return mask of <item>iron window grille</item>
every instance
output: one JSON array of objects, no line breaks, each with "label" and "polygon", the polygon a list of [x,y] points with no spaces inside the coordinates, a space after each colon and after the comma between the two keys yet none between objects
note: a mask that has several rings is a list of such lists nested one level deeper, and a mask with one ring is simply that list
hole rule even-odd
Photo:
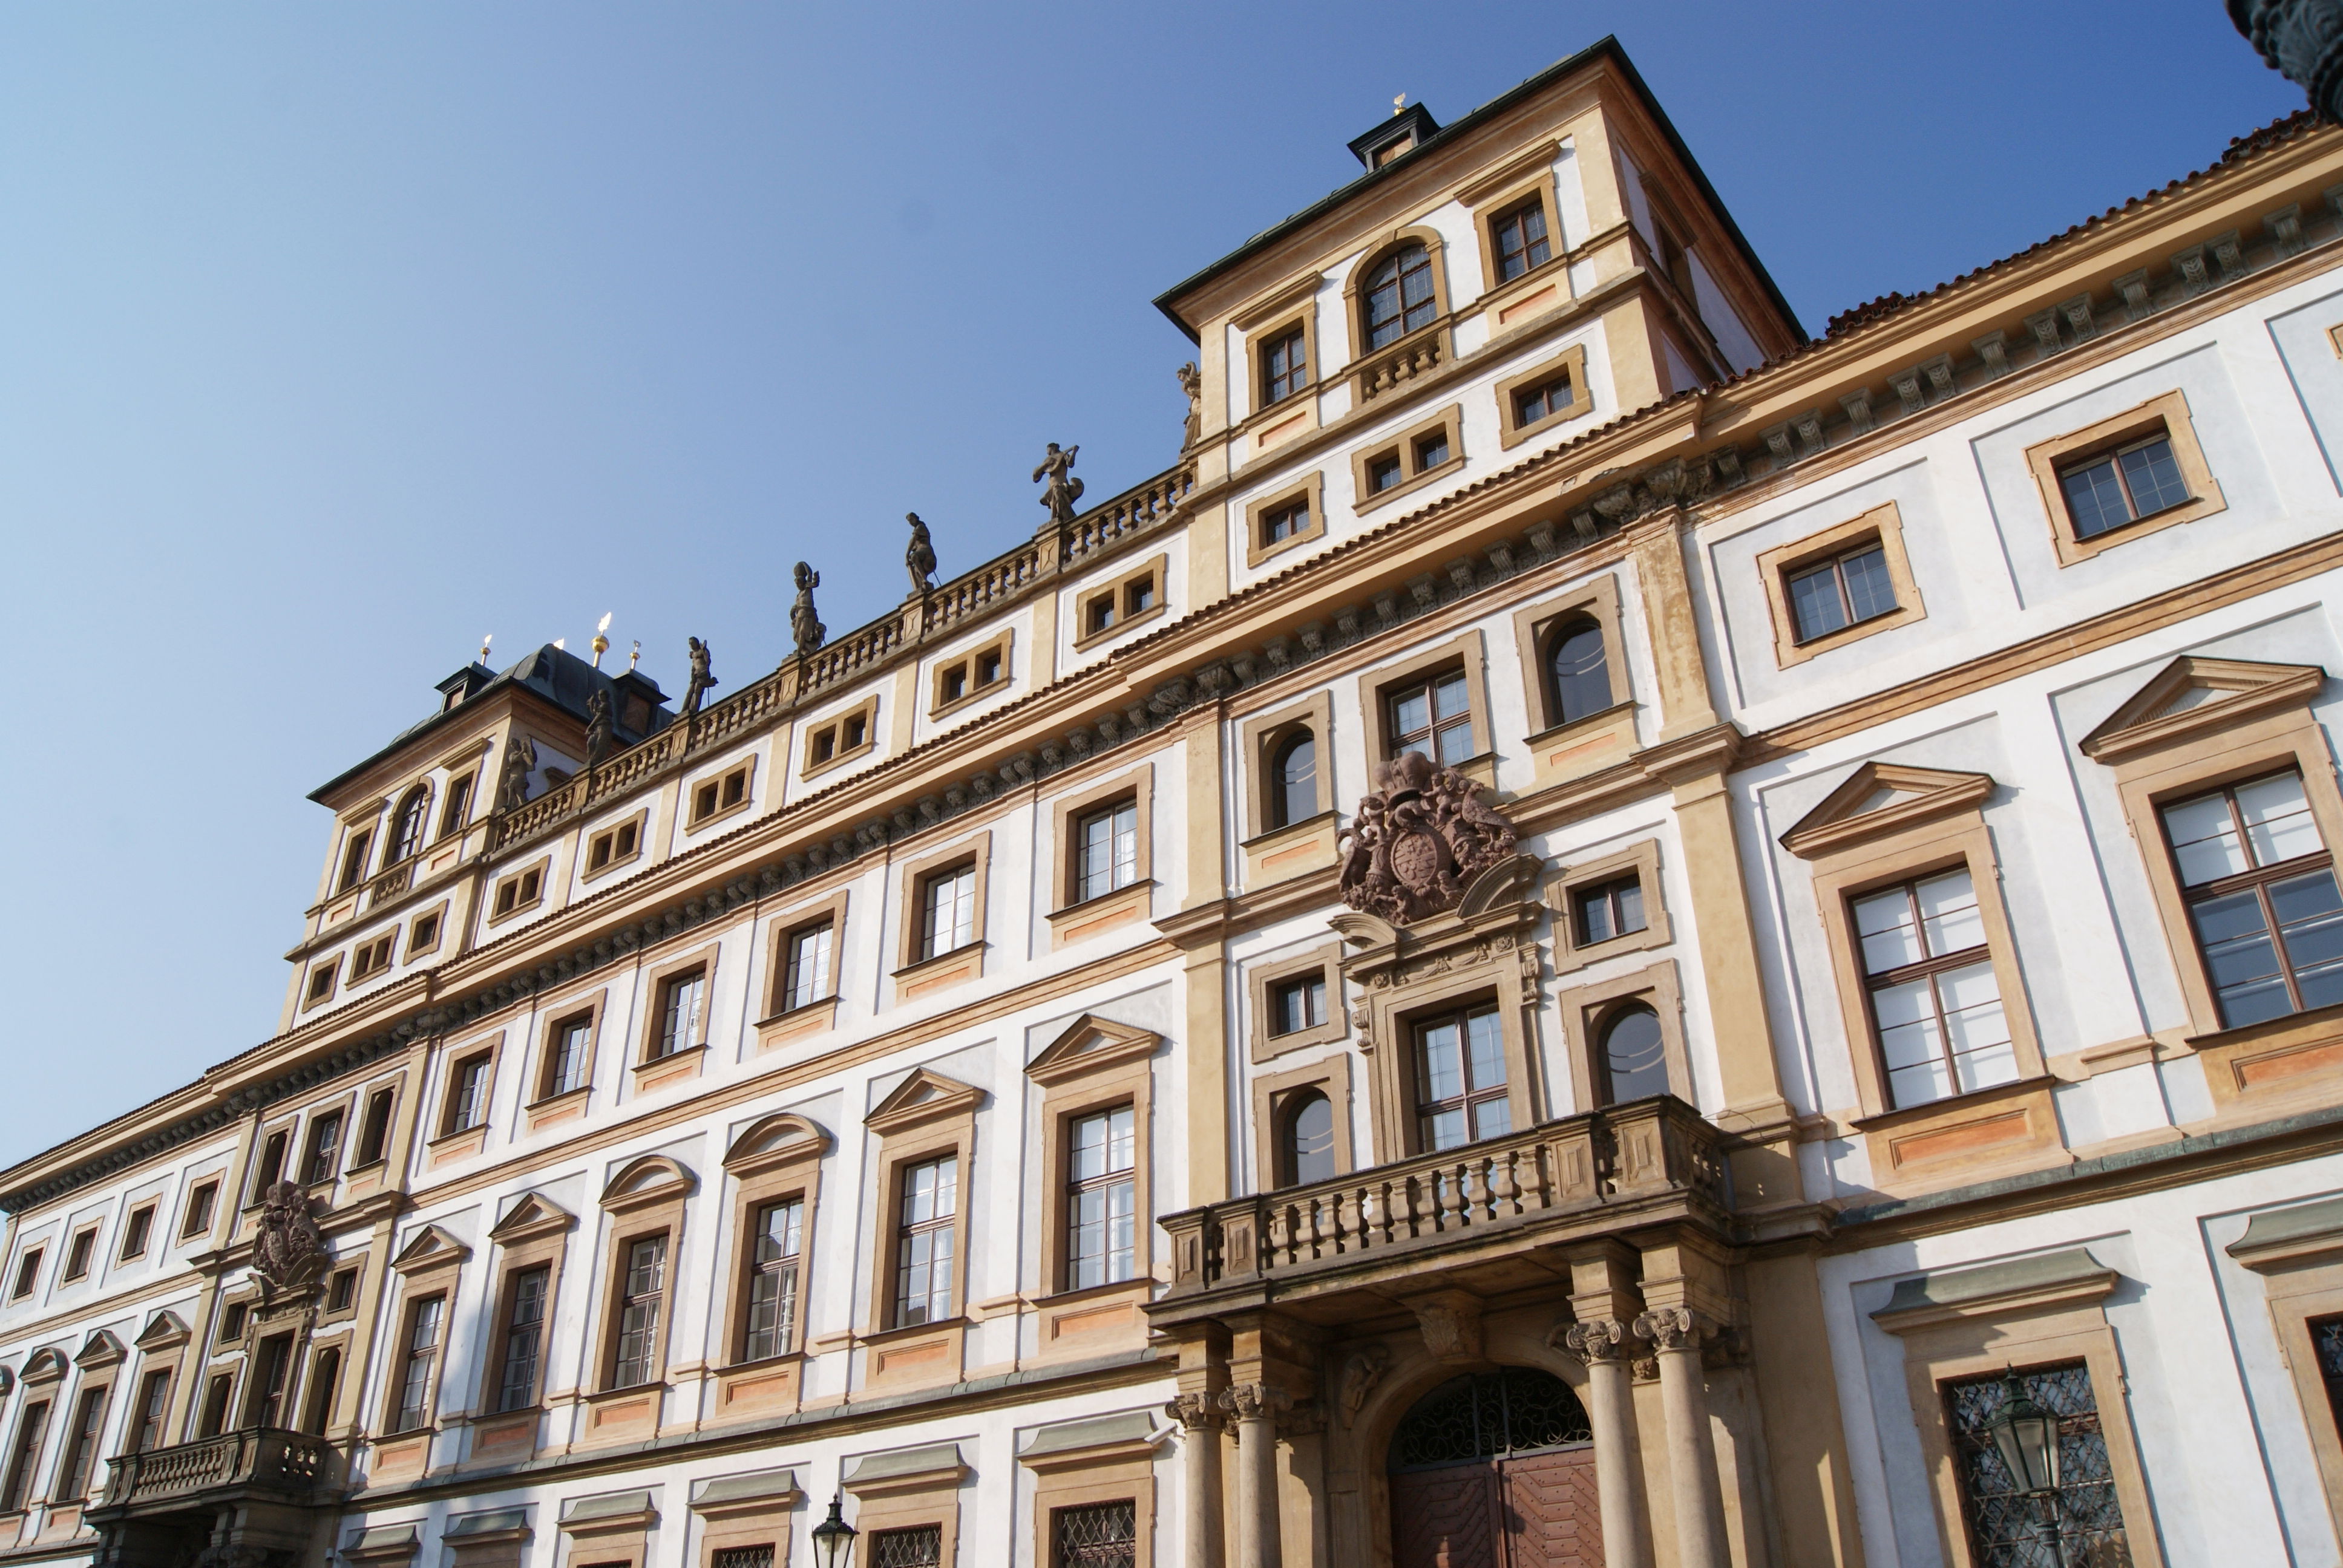
[{"label": "iron window grille", "polygon": [[1976,1568],[2066,1568],[2070,1564],[2129,1563],[2130,1558],[2100,1418],[2087,1365],[2080,1361],[2024,1370],[2017,1374],[2029,1399],[2058,1418],[2058,1487],[2047,1502],[2019,1493],[1987,1429],[2007,1398],[2003,1372],[1943,1385],[1966,1527]]},{"label": "iron window grille", "polygon": [[1136,1562],[1137,1538],[1135,1500],[1122,1500],[1057,1510],[1053,1513],[1053,1568],[1132,1568]]}]

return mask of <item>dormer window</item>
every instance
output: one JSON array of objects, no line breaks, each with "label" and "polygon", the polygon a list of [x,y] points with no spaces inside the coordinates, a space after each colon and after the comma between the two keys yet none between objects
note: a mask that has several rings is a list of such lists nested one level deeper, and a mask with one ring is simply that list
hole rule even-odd
[{"label": "dormer window", "polygon": [[1365,326],[1368,348],[1376,350],[1431,324],[1438,314],[1430,255],[1424,245],[1410,242],[1387,256],[1371,272],[1365,303]]}]

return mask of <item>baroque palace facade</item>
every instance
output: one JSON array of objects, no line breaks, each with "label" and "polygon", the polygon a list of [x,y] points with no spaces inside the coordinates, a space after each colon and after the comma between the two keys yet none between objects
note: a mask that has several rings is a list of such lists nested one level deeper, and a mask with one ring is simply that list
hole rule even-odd
[{"label": "baroque palace facade", "polygon": [[[706,708],[552,648],[443,681],[436,712],[314,794],[335,820],[275,1038],[0,1175],[0,1561],[226,1568],[775,1568],[830,1563],[832,1503],[856,1564],[1626,1565],[2338,1563],[2343,1489],[2343,911],[2330,855],[2343,827],[2331,743],[2343,559],[2343,132],[2299,116],[2237,141],[2215,166],[1923,296],[1875,301],[1809,343],[1621,50],[1605,41],[1445,127],[1412,108],[1353,144],[1366,172],[1157,302],[1199,344],[1187,437],[1168,472],[1084,511],[1060,462],[1032,542],[937,584],[832,641],[810,623],[774,673]],[[2017,1434],[2054,1427],[2056,1473],[2029,1487]]]}]

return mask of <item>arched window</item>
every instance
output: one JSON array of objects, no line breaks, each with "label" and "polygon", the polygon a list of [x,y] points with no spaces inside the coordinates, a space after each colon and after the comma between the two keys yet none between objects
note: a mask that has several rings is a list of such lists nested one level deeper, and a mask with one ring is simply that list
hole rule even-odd
[{"label": "arched window", "polygon": [[1607,1090],[1605,1103],[1623,1103],[1670,1091],[1662,1025],[1656,1012],[1645,1004],[1634,1003],[1613,1014],[1602,1026],[1598,1053]]},{"label": "arched window", "polygon": [[1336,1175],[1333,1107],[1327,1094],[1312,1089],[1293,1097],[1282,1110],[1280,1131],[1278,1186],[1304,1185],[1332,1179]]},{"label": "arched window", "polygon": [[1581,618],[1564,622],[1550,634],[1547,668],[1555,724],[1567,723],[1611,707],[1613,699],[1602,628],[1593,619]]},{"label": "arched window", "polygon": [[387,864],[396,865],[417,853],[423,846],[428,793],[420,783],[411,789],[402,799],[397,811],[390,852]]},{"label": "arched window", "polygon": [[1365,296],[1363,325],[1369,350],[1381,348],[1430,324],[1438,313],[1430,255],[1423,243],[1408,243],[1378,263],[1370,273]]},{"label": "arched window", "polygon": [[1282,828],[1315,815],[1318,809],[1314,735],[1307,729],[1294,730],[1275,742],[1271,750],[1270,811],[1272,827]]}]

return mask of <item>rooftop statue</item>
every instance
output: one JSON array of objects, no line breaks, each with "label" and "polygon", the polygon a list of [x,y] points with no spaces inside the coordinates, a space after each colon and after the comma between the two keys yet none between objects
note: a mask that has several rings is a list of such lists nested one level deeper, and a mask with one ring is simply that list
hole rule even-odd
[{"label": "rooftop statue", "polygon": [[818,649],[825,640],[826,628],[818,618],[813,594],[821,578],[806,562],[800,561],[795,564],[794,574],[797,594],[789,613],[790,628],[797,651],[802,656]]},{"label": "rooftop statue", "polygon": [[687,722],[699,712],[704,693],[719,683],[710,668],[710,646],[696,637],[689,637],[690,671],[686,692],[679,709],[679,719]]},{"label": "rooftop statue", "polygon": [[597,689],[588,696],[586,735],[588,752],[586,762],[589,776],[608,753],[612,740],[613,728],[609,699],[606,690]]},{"label": "rooftop statue", "polygon": [[508,811],[517,809],[528,800],[528,777],[537,767],[537,753],[533,739],[514,734],[508,741],[498,786],[496,809]]},{"label": "rooftop statue", "polygon": [[1078,446],[1062,448],[1056,443],[1048,443],[1047,454],[1041,463],[1032,472],[1032,481],[1041,482],[1047,477],[1047,487],[1041,503],[1049,508],[1052,521],[1061,529],[1071,525],[1075,518],[1074,507],[1083,493],[1083,481],[1070,475],[1079,449]]},{"label": "rooftop statue", "polygon": [[2227,0],[2232,23],[2252,44],[2267,63],[2306,91],[2314,112],[2328,122],[2343,121],[2343,0]]},{"label": "rooftop statue", "polygon": [[930,589],[937,563],[928,528],[914,511],[905,515],[911,531],[905,559],[912,585],[910,597],[919,597]]},{"label": "rooftop statue", "polygon": [[1202,378],[1196,364],[1192,361],[1181,365],[1176,373],[1181,387],[1189,401],[1182,447],[1183,451],[1194,447],[1201,440]]}]

